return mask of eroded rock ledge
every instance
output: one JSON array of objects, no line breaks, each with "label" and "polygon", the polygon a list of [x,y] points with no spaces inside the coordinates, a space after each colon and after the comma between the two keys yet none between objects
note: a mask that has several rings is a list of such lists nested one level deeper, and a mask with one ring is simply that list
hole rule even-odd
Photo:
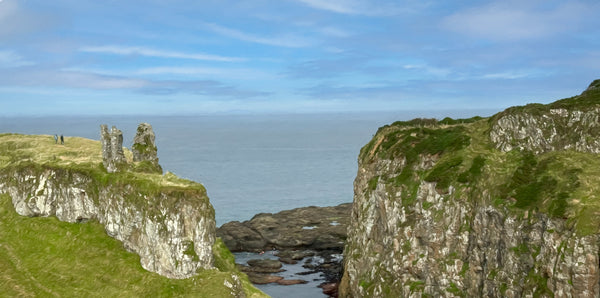
[{"label": "eroded rock ledge", "polygon": [[327,250],[342,251],[346,237],[346,228],[348,224],[352,203],[346,203],[337,206],[329,207],[305,207],[282,211],[276,214],[262,213],[255,215],[251,220],[242,222],[236,221],[228,222],[217,229],[217,236],[221,238],[227,247],[233,252],[245,251],[256,252],[274,249],[285,250],[313,250],[318,251]]}]

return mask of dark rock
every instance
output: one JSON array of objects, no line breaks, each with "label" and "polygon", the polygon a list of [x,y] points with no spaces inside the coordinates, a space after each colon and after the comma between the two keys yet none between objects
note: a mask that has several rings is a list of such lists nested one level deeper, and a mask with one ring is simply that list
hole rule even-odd
[{"label": "dark rock", "polygon": [[162,169],[158,162],[157,149],[155,142],[155,135],[151,125],[147,123],[140,123],[137,129],[137,132],[134,138],[132,147],[133,159],[134,162],[139,162],[138,167],[141,170],[148,172],[157,172],[162,173]]},{"label": "dark rock", "polygon": [[337,297],[338,295],[338,289],[339,283],[324,283],[318,286],[322,288],[324,294],[328,295],[330,297]]},{"label": "dark rock", "polygon": [[288,280],[286,279],[281,279],[277,281],[278,284],[283,285],[288,285],[305,284],[309,282],[305,280],[295,279]]},{"label": "dark rock", "polygon": [[278,268],[272,268],[258,267],[246,266],[238,264],[236,264],[236,267],[241,271],[247,273],[273,273],[277,273],[285,271],[284,269]]},{"label": "dark rock", "polygon": [[279,257],[279,259],[282,263],[289,264],[294,265],[292,264],[297,264],[297,261],[289,257]]},{"label": "dark rock", "polygon": [[217,236],[221,237],[228,248],[232,251],[254,251],[267,250],[274,247],[281,250],[305,249],[318,250],[335,250],[341,253],[346,237],[346,228],[349,222],[351,210],[351,203],[330,207],[306,207],[283,211],[275,214],[267,213],[258,214],[248,221],[226,223],[217,230]]},{"label": "dark rock", "polygon": [[316,252],[311,250],[304,250],[300,251],[296,250],[286,250],[278,252],[278,256],[281,258],[289,258],[296,261],[301,260],[309,256],[313,256],[317,253]]},{"label": "dark rock", "polygon": [[282,267],[282,263],[278,260],[264,259],[251,259],[253,260],[248,260],[247,262],[250,267],[260,268],[269,269],[279,269]]},{"label": "dark rock", "polygon": [[221,226],[218,230],[217,234],[223,241],[226,246],[232,251],[247,251],[258,252],[264,250],[267,243],[258,232],[243,224],[238,221],[232,221]]},{"label": "dark rock", "polygon": [[296,273],[298,275],[308,275],[318,273],[321,271],[314,270],[312,271],[307,271]]},{"label": "dark rock", "polygon": [[250,281],[254,284],[266,284],[278,282],[278,281],[283,279],[283,277],[279,276],[262,274],[250,272],[251,273],[247,273],[247,275]]},{"label": "dark rock", "polygon": [[103,124],[101,127],[101,139],[100,137],[102,148],[103,164],[106,169],[109,173],[113,173],[121,170],[126,167],[127,163],[125,158],[122,144],[123,140],[122,132],[113,126],[110,133],[109,133],[107,125]]}]

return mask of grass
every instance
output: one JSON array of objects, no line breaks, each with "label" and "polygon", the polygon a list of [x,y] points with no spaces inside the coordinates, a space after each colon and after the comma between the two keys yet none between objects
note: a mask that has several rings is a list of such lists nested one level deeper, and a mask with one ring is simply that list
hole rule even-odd
[{"label": "grass", "polygon": [[[128,252],[124,249],[122,243],[106,235],[103,225],[93,221],[79,224],[61,222],[54,217],[42,218],[31,218],[19,216],[14,210],[9,196],[0,194],[0,269],[0,296],[24,297],[43,296],[128,297],[150,296],[167,297],[230,297],[230,289],[224,286],[225,281],[232,283],[232,274],[237,274],[231,255],[219,240],[215,245],[215,257],[218,269],[200,271],[196,277],[181,280],[169,279],[143,269],[136,254]],[[246,293],[249,297],[266,297],[262,293],[250,285],[245,276],[241,275]]]}]

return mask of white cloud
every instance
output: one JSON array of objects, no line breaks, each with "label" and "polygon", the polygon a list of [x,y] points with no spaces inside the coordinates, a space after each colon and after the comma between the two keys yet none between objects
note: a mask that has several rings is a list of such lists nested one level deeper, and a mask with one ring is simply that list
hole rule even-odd
[{"label": "white cloud", "polygon": [[0,51],[0,68],[11,68],[24,66],[33,65],[34,63],[26,60],[21,56],[12,51]]},{"label": "white cloud", "polygon": [[205,26],[212,31],[225,36],[244,41],[274,46],[294,48],[298,48],[311,46],[314,43],[310,40],[300,36],[288,35],[272,37],[266,37],[250,34],[240,31],[215,24],[210,23]]},{"label": "white cloud", "polygon": [[234,57],[230,57],[198,53],[187,53],[181,52],[160,50],[144,47],[123,46],[108,45],[104,46],[89,46],[78,49],[83,52],[111,54],[118,55],[137,55],[153,57],[166,58],[186,59],[197,60],[216,61],[229,62],[242,61],[245,59]]},{"label": "white cloud", "polygon": [[581,18],[589,17],[589,9],[577,2],[571,2],[550,8],[533,5],[526,2],[500,1],[487,5],[458,12],[443,19],[442,27],[446,29],[470,36],[491,40],[506,41],[512,41],[528,39],[538,39],[566,32],[579,26]]},{"label": "white cloud", "polygon": [[203,67],[150,67],[137,70],[134,74],[141,75],[159,75],[168,74],[194,76],[201,76],[220,77],[230,79],[251,80],[270,79],[274,79],[278,77],[274,75],[261,70],[246,68],[225,68]]},{"label": "white cloud", "polygon": [[551,72],[532,69],[533,70],[512,70],[500,72],[486,74],[480,77],[486,79],[508,79],[508,80],[528,78],[548,76],[552,74]]},{"label": "white cloud", "polygon": [[10,76],[0,73],[4,79],[0,81],[0,85],[7,86],[51,86],[77,88],[100,89],[128,89],[141,88],[146,86],[148,82],[143,80],[113,76],[109,76],[87,73],[71,71],[65,71],[47,70],[39,69],[37,70],[31,69],[15,71],[10,73]]},{"label": "white cloud", "polygon": [[341,14],[354,15],[377,16],[390,16],[411,10],[409,3],[404,3],[403,7],[397,6],[395,2],[381,1],[357,0],[296,0],[308,6],[313,8],[332,12]]},{"label": "white cloud", "polygon": [[321,33],[325,35],[334,37],[343,38],[348,37],[352,35],[351,33],[345,30],[339,28],[328,26],[330,27],[324,27],[319,29]]}]

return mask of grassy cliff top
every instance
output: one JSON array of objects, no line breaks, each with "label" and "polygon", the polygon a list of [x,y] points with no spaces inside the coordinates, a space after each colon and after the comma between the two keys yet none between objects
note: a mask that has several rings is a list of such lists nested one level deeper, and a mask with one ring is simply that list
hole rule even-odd
[{"label": "grassy cliff top", "polygon": [[159,188],[184,189],[193,189],[205,192],[204,187],[199,183],[179,178],[175,175],[168,172],[164,175],[139,171],[135,168],[140,164],[132,161],[132,152],[124,148],[125,157],[130,165],[129,169],[121,173],[108,174],[102,165],[102,155],[101,142],[79,137],[65,137],[65,145],[55,144],[54,136],[44,135],[0,134],[0,168],[15,168],[37,166],[60,169],[71,169],[86,173],[100,181],[109,182],[129,181],[132,185],[141,184],[147,187],[152,185]]},{"label": "grassy cliff top", "polygon": [[[584,111],[600,108],[600,81],[595,81],[585,92],[578,96],[557,101],[547,105],[536,104],[510,108],[490,118],[475,118],[454,120],[417,119],[399,122],[381,127],[371,141],[360,150],[359,163],[364,167],[369,167],[381,159],[404,160],[405,165],[400,172],[370,178],[367,191],[375,190],[378,182],[384,182],[390,193],[402,192],[402,205],[409,206],[415,202],[420,181],[436,182],[438,192],[448,195],[450,185],[455,189],[454,197],[466,198],[472,202],[483,199],[499,207],[504,207],[520,216],[529,217],[536,213],[544,213],[552,217],[565,219],[580,234],[585,235],[600,232],[600,156],[596,154],[577,152],[573,150],[560,150],[537,154],[516,149],[509,152],[498,151],[490,140],[489,133],[494,120],[509,113],[521,113],[538,114],[547,112],[551,109],[561,109]],[[418,165],[424,157],[436,160],[434,167],[425,169]]]}]

